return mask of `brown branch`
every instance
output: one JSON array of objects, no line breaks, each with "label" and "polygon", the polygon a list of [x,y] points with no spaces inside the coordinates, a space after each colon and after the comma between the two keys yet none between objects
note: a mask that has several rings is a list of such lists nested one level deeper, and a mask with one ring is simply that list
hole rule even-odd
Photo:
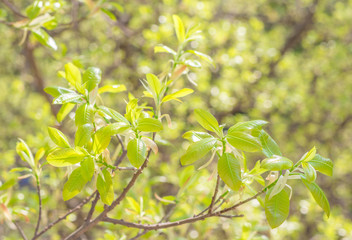
[{"label": "brown branch", "polygon": [[100,197],[100,196],[99,192],[96,192],[96,196],[94,200],[92,202],[91,207],[85,220],[86,224],[87,223],[90,221],[93,214],[95,210],[95,207]]},{"label": "brown branch", "polygon": [[214,204],[217,196],[219,186],[220,178],[218,173],[217,175],[217,179],[215,188],[214,193],[212,197],[211,203],[209,207],[209,213],[212,213]]},{"label": "brown branch", "polygon": [[42,235],[50,229],[55,225],[62,221],[62,220],[66,219],[67,216],[79,210],[86,204],[91,200],[96,193],[98,191],[96,191],[93,193],[73,208],[68,211],[67,213],[60,217],[56,220],[53,222],[49,224],[40,232],[33,237],[32,240],[36,239]]},{"label": "brown branch", "polygon": [[115,169],[122,171],[129,170],[135,171],[138,169],[134,167],[116,167]]},{"label": "brown branch", "polygon": [[114,165],[117,166],[120,164],[126,155],[127,153],[127,151],[120,136],[118,135],[115,136],[117,137],[122,149],[122,153],[120,157],[116,160]]},{"label": "brown branch", "polygon": [[34,234],[33,238],[37,235],[39,228],[41,220],[42,214],[42,202],[40,190],[40,181],[38,176],[37,183],[37,191],[39,206],[39,211],[38,218]]},{"label": "brown branch", "polygon": [[20,226],[16,221],[13,221],[13,222],[17,229],[20,234],[24,240],[28,240],[28,239],[25,234],[23,230]]}]

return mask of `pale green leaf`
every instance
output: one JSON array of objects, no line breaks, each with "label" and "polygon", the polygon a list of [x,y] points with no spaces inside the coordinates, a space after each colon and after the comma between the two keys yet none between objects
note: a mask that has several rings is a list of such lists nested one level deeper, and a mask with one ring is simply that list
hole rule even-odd
[{"label": "pale green leaf", "polygon": [[287,218],[289,214],[289,208],[290,204],[289,197],[288,193],[284,190],[282,190],[282,191],[274,196],[269,200],[269,197],[270,191],[266,194],[265,201],[265,212],[267,220],[271,228],[275,228],[281,225]]},{"label": "pale green leaf", "polygon": [[126,89],[125,85],[121,84],[122,85],[106,85],[98,89],[98,93],[100,94],[108,92],[106,93],[118,93],[124,91],[126,91]]},{"label": "pale green leaf", "polygon": [[332,176],[333,172],[333,163],[330,159],[326,158],[323,157],[318,154],[316,154],[313,159],[310,160],[309,163],[311,165],[318,171],[326,175],[331,176]]},{"label": "pale green leaf", "polygon": [[188,88],[183,88],[185,89],[180,90],[166,96],[162,99],[162,102],[166,102],[171,100],[175,100],[181,97],[187,96],[188,95],[194,92],[193,90]]},{"label": "pale green leaf", "polygon": [[48,155],[47,158],[48,163],[56,167],[63,167],[72,165],[80,162],[86,157],[87,153],[80,148],[74,148],[76,149],[70,148],[66,148],[62,149],[59,149],[55,150]]},{"label": "pale green leaf", "polygon": [[233,126],[229,128],[228,133],[235,131],[239,131],[250,130],[258,128],[260,128],[268,123],[269,122],[267,122],[263,120],[251,120],[253,121],[239,122],[237,123]]},{"label": "pale green leaf", "polygon": [[241,177],[241,170],[240,161],[230,153],[224,153],[218,161],[217,170],[218,168],[218,173],[220,177],[225,183],[228,187],[229,187],[234,191],[238,191],[240,188],[242,184]]},{"label": "pale green leaf", "polygon": [[72,110],[75,106],[77,104],[71,103],[65,103],[67,104],[63,104],[60,109],[57,115],[57,120],[58,122],[62,122],[65,118]]},{"label": "pale green leaf", "polygon": [[63,191],[63,200],[66,201],[72,198],[78,194],[80,193],[84,186],[87,182],[87,180],[82,176],[81,167],[79,167],[73,171],[69,177],[67,182],[64,184]]},{"label": "pale green leaf", "polygon": [[63,94],[59,96],[53,100],[53,104],[59,104],[74,103],[78,103],[82,102],[83,98],[83,96],[79,94],[75,93],[66,93],[68,94]]},{"label": "pale green leaf", "polygon": [[101,80],[101,77],[102,73],[100,69],[95,67],[90,67],[84,72],[83,77],[83,83],[85,87],[89,92],[96,88],[99,84]]},{"label": "pale green leaf", "polygon": [[112,181],[110,173],[105,169],[103,169],[102,172],[103,173],[103,177],[99,174],[98,176],[96,185],[100,195],[102,202],[110,206],[114,198],[114,194]]},{"label": "pale green leaf", "polygon": [[48,127],[48,132],[51,139],[57,146],[65,148],[69,148],[70,146],[69,142],[67,138],[60,130],[56,129],[57,128]]},{"label": "pale green leaf", "polygon": [[251,152],[260,151],[262,147],[261,148],[261,144],[257,138],[252,136],[249,134],[243,132],[237,131],[232,131],[228,133],[226,137],[227,141],[234,147],[244,151]]},{"label": "pale green leaf", "polygon": [[214,66],[215,66],[215,64],[212,58],[209,56],[203,53],[193,50],[188,50],[187,52],[191,53],[197,56],[201,59]]},{"label": "pale green leaf", "polygon": [[75,93],[75,92],[69,89],[61,87],[53,86],[49,87],[44,88],[44,91],[49,94],[55,98],[63,94],[70,93]]},{"label": "pale green leaf", "polygon": [[213,136],[205,132],[204,132],[189,131],[183,134],[183,138],[184,138],[192,142],[196,142],[206,138],[213,138]]},{"label": "pale green leaf", "polygon": [[138,168],[144,163],[147,153],[147,149],[145,144],[141,139],[137,139],[137,138],[130,141],[127,146],[127,155],[130,162],[134,167]]},{"label": "pale green leaf", "polygon": [[77,130],[75,136],[75,145],[81,147],[87,144],[91,138],[92,132],[93,134],[93,128],[94,130],[93,124],[89,123],[81,125],[80,125]]},{"label": "pale green leaf", "polygon": [[160,93],[161,88],[161,84],[159,79],[158,78],[158,77],[153,74],[150,73],[146,75],[147,80],[148,84],[149,87],[153,94],[158,97]]},{"label": "pale green leaf", "polygon": [[82,178],[84,178],[84,180],[88,182],[89,181],[91,180],[94,174],[94,161],[92,157],[88,157],[80,163],[81,167],[80,167]]},{"label": "pale green leaf", "polygon": [[261,168],[263,168],[272,171],[278,171],[282,170],[289,169],[293,166],[293,162],[289,159],[288,158],[276,155],[273,155],[272,157],[264,159],[261,163]]},{"label": "pale green leaf", "polygon": [[328,200],[323,191],[317,184],[313,182],[311,183],[306,180],[303,177],[302,179],[303,183],[304,183],[311,193],[316,202],[324,211],[329,218],[330,214],[330,206]]},{"label": "pale green leaf", "polygon": [[110,108],[103,106],[99,106],[99,110],[103,113],[107,115],[111,118],[118,122],[123,122],[127,124],[128,125],[130,124],[128,120],[126,118],[116,111]]},{"label": "pale green leaf", "polygon": [[177,15],[173,15],[173,18],[175,30],[179,43],[183,43],[185,39],[185,29],[182,21]]},{"label": "pale green leaf", "polygon": [[35,37],[41,44],[50,48],[55,51],[57,50],[57,46],[55,41],[44,29],[40,28],[35,28],[37,29],[31,29],[32,32]]},{"label": "pale green leaf", "polygon": [[162,130],[163,128],[162,124],[158,119],[152,118],[141,118],[137,120],[136,129],[140,131],[147,132],[157,132]]},{"label": "pale green leaf", "polygon": [[306,178],[307,181],[309,182],[313,182],[315,181],[317,176],[316,171],[313,166],[312,166],[307,162],[303,162],[302,165],[303,171],[304,169],[304,174]]},{"label": "pale green leaf", "polygon": [[94,121],[94,116],[95,112],[94,111],[94,107],[87,103],[85,104],[83,104],[77,108],[75,116],[75,122],[76,126],[79,126],[84,124],[91,123]]},{"label": "pale green leaf", "polygon": [[186,152],[181,158],[181,164],[184,165],[192,164],[193,163],[199,159],[205,156],[210,150],[216,146],[216,144],[217,140],[213,137],[209,138],[206,138],[199,141],[191,144],[188,148]]},{"label": "pale green leaf", "polygon": [[222,133],[220,128],[218,122],[214,116],[207,111],[205,110],[199,109],[195,109],[194,111],[196,120],[201,126],[207,130],[214,132],[216,132],[220,137]]},{"label": "pale green leaf", "polygon": [[19,143],[18,141],[16,145],[16,150],[17,154],[21,157],[22,160],[28,163],[31,168],[35,168],[35,163],[32,152],[31,151],[27,144],[21,139],[19,139]]},{"label": "pale green leaf", "polygon": [[174,55],[178,54],[172,49],[164,45],[158,45],[154,47],[154,53],[165,52],[169,53],[173,55]]},{"label": "pale green leaf", "polygon": [[270,157],[274,155],[279,155],[281,156],[282,154],[276,142],[272,139],[270,135],[263,130],[261,130],[259,134],[259,138],[262,146],[262,151],[265,156]]}]

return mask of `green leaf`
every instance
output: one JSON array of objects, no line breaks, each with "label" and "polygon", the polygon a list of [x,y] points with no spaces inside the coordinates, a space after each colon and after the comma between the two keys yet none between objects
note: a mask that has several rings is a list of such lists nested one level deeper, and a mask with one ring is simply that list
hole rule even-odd
[{"label": "green leaf", "polygon": [[158,78],[158,77],[153,74],[150,73],[146,75],[147,80],[148,84],[149,87],[153,94],[158,97],[160,93],[161,88],[161,84],[159,79]]},{"label": "green leaf", "polygon": [[261,150],[261,144],[257,138],[252,136],[249,134],[243,132],[237,131],[233,131],[229,133],[228,133],[226,137],[227,141],[234,147],[244,151],[251,152],[253,152]]},{"label": "green leaf", "polygon": [[35,157],[34,159],[36,164],[37,164],[40,159],[45,155],[45,150],[43,147],[41,148],[36,152]]},{"label": "green leaf", "polygon": [[17,154],[21,157],[22,160],[28,163],[30,167],[34,169],[35,167],[35,163],[32,152],[31,151],[26,143],[21,139],[19,139],[19,143],[18,141],[16,145],[16,150]]},{"label": "green leaf", "polygon": [[316,152],[316,148],[314,146],[309,152],[305,153],[299,161],[300,162],[307,162],[311,160],[315,157]]},{"label": "green leaf", "polygon": [[321,155],[317,154],[316,154],[312,160],[308,161],[311,166],[312,166],[318,171],[326,175],[331,176],[332,176],[333,172],[333,163],[330,159],[322,157]]},{"label": "green leaf", "polygon": [[137,120],[136,129],[140,131],[147,132],[157,132],[162,130],[163,128],[162,124],[158,119],[152,118],[141,118]]},{"label": "green leaf", "polygon": [[225,183],[228,187],[229,187],[234,191],[238,191],[240,188],[242,184],[241,177],[241,170],[240,161],[231,154],[229,153],[224,153],[218,161],[217,169],[218,167],[218,173],[220,177]]},{"label": "green leaf", "polygon": [[183,138],[184,138],[192,142],[196,142],[206,138],[213,138],[213,136],[205,132],[204,132],[189,131],[183,134]]},{"label": "green leaf", "polygon": [[75,145],[81,147],[87,144],[91,138],[92,132],[93,134],[93,128],[94,130],[93,124],[89,123],[83,125],[80,125],[78,128],[75,135]]},{"label": "green leaf", "polygon": [[75,92],[69,89],[61,87],[53,86],[52,87],[48,87],[44,88],[44,91],[49,94],[55,98],[57,98],[59,96],[63,94],[70,93],[75,93]]},{"label": "green leaf", "polygon": [[269,200],[270,191],[266,194],[265,201],[265,212],[267,220],[268,221],[271,228],[275,228],[279,226],[285,221],[289,214],[289,208],[290,204],[289,197],[288,193],[284,190],[282,190],[282,191],[274,196]]},{"label": "green leaf", "polygon": [[222,134],[222,132],[219,126],[218,122],[214,116],[207,111],[200,109],[195,109],[194,111],[196,120],[201,126],[207,130],[214,132],[216,132],[220,137]]},{"label": "green leaf", "polygon": [[32,32],[35,37],[41,44],[50,48],[55,51],[57,50],[57,46],[55,41],[44,29],[40,28],[35,28],[37,29],[31,29]]},{"label": "green leaf", "polygon": [[202,66],[200,62],[196,60],[188,60],[190,59],[187,60],[184,62],[186,66],[196,68],[201,68],[201,66]]},{"label": "green leaf", "polygon": [[276,142],[272,139],[270,135],[263,130],[261,130],[259,134],[259,138],[263,149],[262,150],[263,154],[268,157],[270,157],[274,155],[279,155],[281,156],[282,154]]},{"label": "green leaf", "polygon": [[14,185],[16,184],[16,180],[12,178],[12,179],[7,180],[7,181],[0,186],[0,191],[2,191],[8,189]]},{"label": "green leaf", "polygon": [[267,122],[263,120],[251,120],[253,121],[239,122],[237,123],[233,126],[229,128],[228,133],[230,133],[234,131],[239,131],[250,130],[260,128],[268,123],[269,122]]},{"label": "green leaf", "polygon": [[81,73],[79,69],[73,64],[72,63],[68,63],[65,65],[65,69],[66,79],[72,86],[76,87],[77,90],[82,93],[84,93],[84,91],[82,92],[82,88],[81,83],[82,85]]},{"label": "green leaf", "polygon": [[193,90],[188,88],[183,88],[185,89],[180,90],[166,96],[162,99],[162,102],[166,102],[172,100],[178,100],[178,98],[186,96],[194,92]]},{"label": "green leaf", "polygon": [[83,176],[81,170],[81,166],[73,171],[69,177],[67,182],[64,184],[63,191],[63,200],[66,201],[72,198],[78,194],[80,193],[84,186],[87,182],[85,178]]},{"label": "green leaf", "polygon": [[67,104],[63,104],[60,109],[57,115],[57,120],[58,122],[62,122],[65,118],[72,110],[76,105],[77,104],[69,103],[65,103]]},{"label": "green leaf", "polygon": [[215,66],[215,64],[212,58],[209,56],[203,53],[197,51],[191,50],[186,51],[190,53],[191,53],[199,57],[199,58],[212,65]]},{"label": "green leaf", "polygon": [[139,168],[144,163],[147,153],[147,149],[145,144],[141,139],[137,139],[137,138],[132,140],[128,143],[127,150],[127,155],[130,162],[134,167]]},{"label": "green leaf", "polygon": [[48,155],[47,158],[48,163],[56,167],[63,167],[72,165],[80,162],[85,158],[87,154],[83,149],[79,148],[74,148],[76,149],[70,148],[59,149],[55,150]]},{"label": "green leaf", "polygon": [[272,171],[278,171],[282,170],[289,169],[293,166],[293,162],[289,159],[281,156],[275,155],[272,156],[272,157],[264,159],[261,163],[261,168],[263,168]]},{"label": "green leaf", "polygon": [[66,93],[68,94],[63,94],[59,96],[53,100],[53,104],[59,104],[74,103],[78,103],[82,102],[83,96],[81,94],[73,93]]},{"label": "green leaf", "polygon": [[94,135],[93,151],[97,154],[100,154],[103,150],[107,148],[110,142],[111,138],[111,137],[113,134],[111,130],[111,126],[110,128],[109,125],[99,129]]},{"label": "green leaf", "polygon": [[94,161],[92,157],[88,157],[80,163],[81,167],[80,167],[82,178],[87,182],[91,180],[94,174]]},{"label": "green leaf", "polygon": [[85,104],[83,104],[77,108],[75,116],[75,124],[78,126],[89,123],[92,123],[94,120],[95,111],[94,113],[94,107],[87,103]]},{"label": "green leaf", "polygon": [[164,45],[158,45],[154,47],[154,53],[165,52],[169,53],[173,55],[174,55],[178,54],[172,49]]},{"label": "green leaf", "polygon": [[185,39],[185,29],[182,21],[177,15],[173,15],[173,18],[175,30],[179,43],[183,43]]},{"label": "green leaf", "polygon": [[306,180],[307,179],[302,178],[303,183],[304,183],[311,193],[316,202],[324,211],[329,218],[330,214],[330,206],[328,200],[323,191],[317,184],[313,182],[311,183]]},{"label": "green leaf", "polygon": [[186,152],[181,158],[181,164],[184,165],[192,164],[193,163],[204,156],[214,147],[215,147],[217,141],[218,140],[213,137],[211,138],[207,138],[191,144],[188,148]]},{"label": "green leaf", "polygon": [[69,148],[70,146],[69,142],[67,138],[60,130],[56,129],[57,128],[48,127],[48,132],[51,139],[57,146],[65,148]]},{"label": "green leaf", "polygon": [[26,8],[26,15],[27,15],[29,19],[33,19],[37,17],[39,14],[41,9],[40,4],[39,6],[40,1],[34,1],[33,4],[32,4]]},{"label": "green leaf", "polygon": [[116,17],[115,16],[112,12],[105,8],[100,8],[100,10],[106,14],[111,20],[116,21]]},{"label": "green leaf", "polygon": [[88,91],[89,92],[96,88],[98,86],[101,81],[101,77],[102,73],[100,69],[95,67],[90,67],[84,72],[83,77],[83,83],[85,87]]},{"label": "green leaf", "polygon": [[103,176],[103,177],[99,174],[97,179],[97,183],[96,183],[98,191],[99,191],[101,198],[104,204],[111,205],[112,202],[114,198],[114,194],[112,181],[110,173],[105,169],[102,170]]},{"label": "green leaf", "polygon": [[304,169],[304,174],[306,178],[307,181],[310,182],[314,182],[316,179],[316,171],[313,166],[312,166],[308,163],[307,162],[303,162],[302,165],[303,171]]},{"label": "green leaf", "polygon": [[123,122],[127,124],[128,125],[130,124],[128,120],[126,118],[116,111],[110,108],[103,106],[99,106],[99,110],[103,113],[107,115],[111,118],[118,122]]},{"label": "green leaf", "polygon": [[121,84],[122,85],[106,85],[98,89],[98,93],[101,94],[106,92],[111,93],[118,93],[124,91],[126,91],[126,89],[125,85]]}]

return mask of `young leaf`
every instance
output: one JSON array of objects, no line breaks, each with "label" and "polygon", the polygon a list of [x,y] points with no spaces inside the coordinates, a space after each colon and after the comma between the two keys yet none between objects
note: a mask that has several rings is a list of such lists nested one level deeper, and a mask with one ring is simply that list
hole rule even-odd
[{"label": "young leaf", "polygon": [[21,139],[19,139],[19,143],[18,141],[16,145],[16,150],[17,154],[21,157],[22,160],[28,163],[30,167],[34,169],[35,167],[35,163],[32,152],[31,151],[26,143]]},{"label": "young leaf", "polygon": [[161,87],[160,81],[157,76],[156,76],[153,74],[150,73],[146,75],[147,80],[148,84],[149,87],[153,94],[158,97],[160,93]]},{"label": "young leaf", "polygon": [[91,180],[94,174],[94,161],[92,157],[88,157],[80,163],[81,167],[80,167],[82,178],[87,182]]},{"label": "young leaf", "polygon": [[188,88],[184,88],[184,89],[178,91],[174,93],[170,94],[166,96],[162,99],[162,102],[166,102],[172,100],[178,100],[178,98],[186,96],[194,92],[193,90]]},{"label": "young leaf", "polygon": [[174,55],[178,54],[172,49],[164,45],[158,45],[154,47],[154,53],[165,52],[169,53],[173,55]]},{"label": "young leaf", "polygon": [[222,134],[222,132],[219,126],[218,122],[214,116],[207,111],[200,109],[195,109],[194,111],[196,120],[201,126],[207,130],[214,132],[216,132],[220,137]]},{"label": "young leaf", "polygon": [[67,138],[60,130],[56,129],[57,128],[48,127],[48,132],[51,139],[57,146],[65,148],[69,148],[70,146],[69,142]]},{"label": "young leaf", "polygon": [[112,181],[110,173],[105,169],[102,170],[103,176],[103,177],[99,174],[98,176],[96,185],[99,192],[102,200],[103,202],[104,203],[110,206],[114,198],[114,194]]},{"label": "young leaf", "polygon": [[127,146],[127,155],[130,162],[134,167],[139,168],[144,163],[147,153],[147,149],[145,144],[141,139],[137,139],[137,138],[130,141]]},{"label": "young leaf", "polygon": [[312,166],[318,171],[326,175],[331,176],[332,176],[333,172],[333,164],[331,160],[327,158],[325,158],[318,154],[316,154],[312,160],[308,161],[311,166]]},{"label": "young leaf", "polygon": [[249,134],[242,132],[237,131],[233,131],[229,133],[228,133],[226,137],[227,141],[234,147],[244,151],[251,152],[253,152],[261,150],[261,144],[256,137],[254,137]]},{"label": "young leaf", "polygon": [[127,124],[128,125],[130,124],[128,120],[119,113],[116,111],[110,108],[103,106],[99,106],[99,108],[100,112],[101,112],[107,115],[111,118],[118,122],[123,122]]},{"label": "young leaf", "polygon": [[121,84],[122,85],[106,85],[98,89],[98,93],[101,94],[106,92],[109,93],[120,93],[118,92],[126,91],[126,89],[125,85]]},{"label": "young leaf", "polygon": [[217,140],[213,137],[211,138],[209,138],[203,139],[190,145],[187,150],[185,154],[181,157],[181,164],[184,165],[192,164],[193,163],[207,154],[215,145]]},{"label": "young leaf", "polygon": [[73,171],[69,177],[68,181],[64,184],[63,191],[63,200],[66,201],[74,197],[75,196],[79,193],[80,193],[84,186],[87,182],[85,178],[82,176],[81,167],[79,167]]},{"label": "young leaf", "polygon": [[52,87],[48,87],[44,88],[44,91],[49,94],[55,98],[57,98],[59,96],[63,94],[70,93],[75,93],[75,92],[69,89],[61,87],[53,86]]},{"label": "young leaf", "polygon": [[187,131],[189,132],[184,133],[183,138],[184,138],[192,142],[196,142],[206,138],[213,138],[213,136],[205,132]]},{"label": "young leaf", "polygon": [[103,150],[107,148],[110,142],[112,134],[111,129],[109,126],[109,125],[99,129],[94,135],[93,151],[97,154],[100,154]]},{"label": "young leaf", "polygon": [[314,146],[309,152],[305,153],[299,161],[302,162],[307,162],[311,160],[315,157],[316,152],[316,148]]},{"label": "young leaf", "polygon": [[192,50],[188,50],[187,52],[191,53],[197,56],[201,59],[214,66],[215,66],[215,64],[212,58],[209,56],[203,53],[196,51]]},{"label": "young leaf", "polygon": [[281,156],[275,155],[272,156],[272,157],[264,159],[261,163],[261,168],[263,168],[272,171],[278,171],[282,170],[289,169],[293,166],[293,162],[289,159]]},{"label": "young leaf", "polygon": [[220,177],[225,183],[228,186],[234,191],[238,191],[240,188],[242,184],[241,177],[241,170],[240,161],[232,154],[228,153],[224,153],[220,159],[218,161],[218,166],[217,164],[218,172],[218,173]]},{"label": "young leaf", "polygon": [[35,37],[41,44],[50,48],[55,51],[57,50],[57,46],[55,41],[44,29],[40,28],[35,28],[37,29],[31,29],[32,32]]},{"label": "young leaf", "polygon": [[63,167],[72,165],[81,162],[86,156],[87,153],[85,152],[80,148],[74,148],[76,149],[70,148],[65,148],[63,149],[58,149],[50,153],[47,157],[47,159],[48,163],[56,167]]},{"label": "young leaf", "polygon": [[92,123],[94,119],[94,107],[87,103],[83,104],[77,108],[75,116],[75,122],[76,126],[78,126],[89,123]]},{"label": "young leaf", "polygon": [[178,41],[180,42],[178,43],[183,43],[185,39],[185,29],[182,21],[177,15],[173,15],[173,17],[174,25]]},{"label": "young leaf", "polygon": [[263,130],[261,130],[259,134],[259,138],[263,149],[262,150],[263,154],[267,156],[267,157],[271,157],[274,155],[279,155],[281,156],[282,154],[276,142],[272,139],[270,135]]},{"label": "young leaf", "polygon": [[137,120],[137,122],[136,129],[140,131],[147,132],[157,132],[162,130],[163,128],[162,123],[158,120],[154,118],[141,118]]},{"label": "young leaf", "polygon": [[265,201],[265,212],[267,220],[268,221],[271,228],[275,228],[279,226],[285,221],[289,214],[289,204],[290,206],[289,196],[287,192],[283,189],[282,191],[274,196],[269,200],[269,197],[270,191],[266,194]]},{"label": "young leaf", "polygon": [[312,166],[308,163],[307,162],[303,162],[302,165],[303,171],[304,169],[304,174],[306,178],[307,181],[310,182],[310,183],[315,181],[316,179],[316,171],[313,166]]},{"label": "young leaf", "polygon": [[75,106],[77,104],[69,103],[65,103],[67,104],[63,104],[60,109],[57,115],[57,120],[58,122],[62,122],[65,118],[72,110]]},{"label": "young leaf", "polygon": [[233,126],[229,128],[228,133],[230,133],[234,131],[239,131],[250,130],[258,128],[260,128],[268,123],[269,122],[267,122],[263,120],[251,120],[253,121],[239,122],[237,123]]},{"label": "young leaf", "polygon": [[59,96],[53,100],[53,104],[59,104],[74,103],[78,103],[82,102],[83,96],[79,94],[75,93],[66,93],[68,94],[63,94]]},{"label": "young leaf", "polygon": [[95,67],[90,67],[84,72],[83,77],[83,83],[85,87],[88,91],[89,92],[91,91],[98,86],[101,80],[101,77],[102,73],[100,69]]},{"label": "young leaf", "polygon": [[79,69],[73,64],[71,63],[67,63],[65,66],[65,68],[66,80],[80,92],[81,88],[82,79],[81,78],[81,73]]},{"label": "young leaf", "polygon": [[330,216],[330,206],[327,198],[322,190],[317,184],[313,182],[311,183],[306,180],[307,179],[302,178],[303,183],[304,183],[311,193],[316,202],[325,212],[328,217]]},{"label": "young leaf", "polygon": [[75,145],[78,146],[82,147],[82,146],[86,145],[89,141],[93,132],[94,126],[93,128],[93,124],[89,123],[81,125],[80,125],[77,130],[75,136]]}]

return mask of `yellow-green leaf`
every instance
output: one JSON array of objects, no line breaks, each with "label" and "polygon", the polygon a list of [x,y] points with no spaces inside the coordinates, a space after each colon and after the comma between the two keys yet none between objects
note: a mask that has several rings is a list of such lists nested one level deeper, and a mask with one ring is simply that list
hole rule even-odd
[{"label": "yellow-green leaf", "polygon": [[241,177],[241,169],[240,162],[237,158],[233,156],[233,154],[228,153],[224,153],[218,161],[217,170],[218,168],[218,173],[220,177],[225,183],[228,187],[229,187],[234,191],[238,191],[240,188],[242,184]]},{"label": "yellow-green leaf", "polygon": [[65,148],[69,148],[70,146],[69,142],[67,138],[60,130],[56,129],[57,128],[48,127],[48,132],[51,139],[57,146]]},{"label": "yellow-green leaf", "polygon": [[179,43],[183,43],[185,39],[185,29],[182,21],[177,15],[173,15],[173,18],[175,30]]},{"label": "yellow-green leaf", "polygon": [[178,98],[186,96],[194,92],[193,90],[188,88],[183,88],[185,89],[180,90],[166,96],[162,99],[162,102],[166,102],[172,100],[177,100]]}]

